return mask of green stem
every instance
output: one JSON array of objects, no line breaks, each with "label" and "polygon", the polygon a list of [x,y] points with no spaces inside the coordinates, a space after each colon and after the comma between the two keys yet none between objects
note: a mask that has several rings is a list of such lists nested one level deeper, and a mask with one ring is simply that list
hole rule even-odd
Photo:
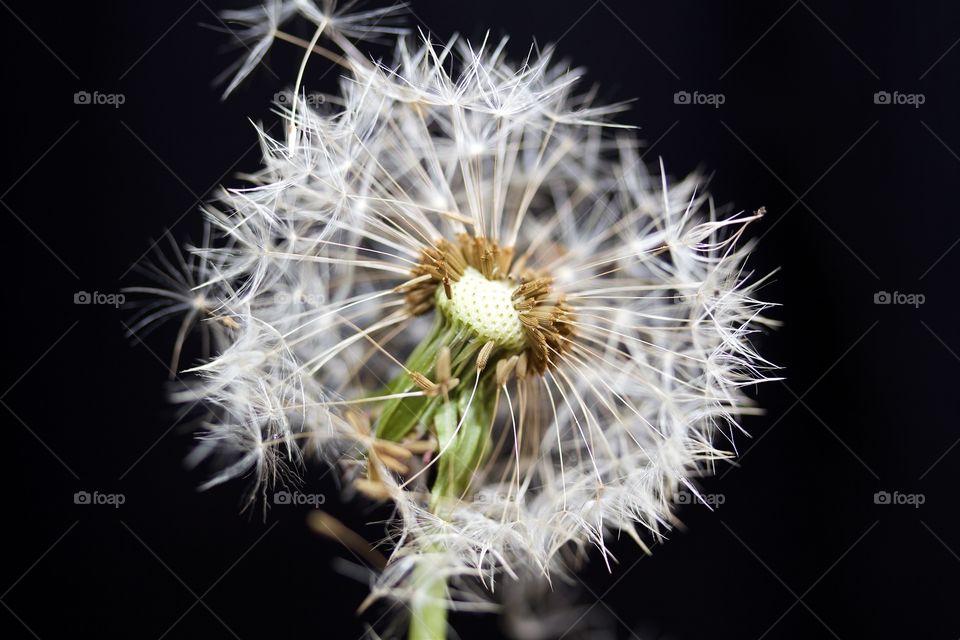
[{"label": "green stem", "polygon": [[[469,402],[471,393],[465,386],[436,409],[432,416],[433,426],[441,448],[449,447],[446,454],[439,460],[437,473],[431,492],[430,509],[442,517],[451,500],[459,499],[467,489],[473,473],[479,465],[489,442],[488,426],[493,413],[493,378],[488,375],[482,377],[473,398],[473,403]],[[421,562],[414,571],[414,595],[408,640],[445,640],[447,625],[447,585],[444,577],[435,575],[427,563]]]},{"label": "green stem", "polygon": [[[428,567],[420,563],[414,571],[414,589],[415,595],[412,602],[411,617],[408,636],[409,640],[442,640],[446,639],[447,623],[447,610],[444,604],[447,598],[446,589],[446,581],[442,576],[438,577],[431,575]],[[421,586],[421,582],[428,583]]]},{"label": "green stem", "polygon": [[[484,344],[458,322],[451,322],[439,313],[432,330],[407,359],[405,370],[387,385],[382,395],[391,396],[408,392],[417,388],[408,372],[417,372],[428,376],[435,372],[439,353],[445,346],[451,350],[451,374],[461,382],[447,395],[397,397],[384,401],[375,429],[376,437],[399,442],[416,430],[429,429],[437,437],[438,453],[444,453],[436,462],[428,507],[441,518],[450,504],[460,499],[469,488],[472,476],[481,464],[490,443],[490,425],[496,410],[495,359],[490,360],[482,374],[476,371],[476,355]],[[446,578],[434,572],[426,556],[414,568],[409,640],[442,640],[446,639],[448,590]],[[424,549],[425,556],[442,549]]]}]

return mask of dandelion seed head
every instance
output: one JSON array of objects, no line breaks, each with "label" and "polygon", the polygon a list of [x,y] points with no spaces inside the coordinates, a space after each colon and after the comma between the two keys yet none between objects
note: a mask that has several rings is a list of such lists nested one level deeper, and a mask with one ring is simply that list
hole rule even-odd
[{"label": "dandelion seed head", "polygon": [[[669,180],[664,166],[648,171],[634,133],[610,121],[622,106],[594,104],[592,93],[579,90],[581,70],[554,63],[550,48],[512,63],[504,41],[473,46],[455,37],[443,44],[399,36],[397,28],[377,22],[395,11],[344,12],[329,3],[277,0],[262,10],[235,14],[246,38],[257,42],[230,87],[253,71],[269,44],[281,38],[307,48],[281,31],[297,15],[316,26],[316,41],[335,47],[309,50],[344,67],[339,93],[319,110],[300,97],[278,111],[286,126],[279,140],[260,130],[264,164],[244,188],[223,191],[205,213],[215,235],[193,249],[191,259],[206,266],[176,303],[217,323],[218,342],[210,358],[196,367],[197,383],[180,401],[204,401],[214,415],[201,438],[202,452],[232,451],[231,461],[210,484],[252,474],[261,488],[295,475],[307,456],[318,455],[343,470],[348,492],[393,502],[397,513],[388,534],[395,552],[374,587],[373,597],[423,598],[412,580],[418,563],[449,579],[450,607],[481,609],[498,580],[569,572],[592,548],[610,565],[609,538],[625,532],[646,549],[674,527],[673,496],[726,457],[740,416],[751,404],[743,388],[764,380],[773,366],[754,351],[753,336],[768,325],[757,292],[762,283],[743,266],[753,245],[740,241],[745,227],[760,214],[718,215],[699,176]],[[374,63],[352,44],[355,37],[396,39],[393,59]],[[308,85],[317,56],[308,56],[300,81]]]}]

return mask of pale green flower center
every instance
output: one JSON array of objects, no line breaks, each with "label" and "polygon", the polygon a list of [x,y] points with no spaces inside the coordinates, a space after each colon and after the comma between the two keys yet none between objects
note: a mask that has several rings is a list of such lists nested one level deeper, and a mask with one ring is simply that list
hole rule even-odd
[{"label": "pale green flower center", "polygon": [[519,313],[515,308],[512,297],[517,285],[508,279],[488,279],[479,271],[472,267],[466,267],[460,279],[450,284],[453,299],[447,297],[442,286],[438,290],[436,302],[439,309],[450,320],[465,325],[484,341],[493,341],[497,346],[510,351],[518,351],[524,348],[526,344],[524,329]]}]

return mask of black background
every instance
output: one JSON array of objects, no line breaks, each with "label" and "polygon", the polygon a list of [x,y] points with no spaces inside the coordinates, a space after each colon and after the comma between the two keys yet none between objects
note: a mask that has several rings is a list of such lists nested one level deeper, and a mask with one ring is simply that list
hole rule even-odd
[{"label": "black background", "polygon": [[[510,34],[514,57],[525,55],[529,42],[558,42],[559,53],[586,68],[606,100],[637,99],[619,121],[637,124],[650,144],[647,161],[662,157],[671,175],[707,168],[716,200],[770,213],[752,232],[763,240],[751,263],[759,273],[783,267],[764,296],[784,304],[774,314],[785,326],[764,340],[763,352],[785,367],[786,382],[767,384],[756,392],[769,415],[748,420],[739,464],[704,482],[704,492],[724,495],[718,510],[689,505],[680,512],[687,527],[645,560],[627,540],[613,546],[621,564],[610,573],[596,561],[583,574],[577,597],[592,624],[609,625],[619,638],[955,638],[960,636],[960,534],[956,513],[960,340],[957,313],[960,226],[954,193],[960,169],[959,12],[945,3],[723,2],[461,2],[415,0],[410,21],[442,37]],[[258,166],[252,119],[273,122],[268,105],[276,91],[292,84],[300,57],[280,42],[251,80],[224,103],[210,81],[235,59],[213,13],[238,3],[206,1],[43,3],[5,1],[0,8],[3,42],[3,253],[3,362],[4,482],[0,625],[4,637],[241,638],[358,638],[364,628],[354,613],[367,585],[340,575],[336,562],[350,553],[306,529],[303,509],[275,507],[265,518],[238,513],[244,482],[199,494],[202,475],[182,467],[192,439],[164,398],[172,325],[133,345],[123,334],[128,311],[72,304],[75,291],[113,292],[144,280],[130,269],[167,227],[182,241],[200,232],[198,205],[218,183],[236,184],[235,172]],[[327,469],[317,464],[306,473],[306,490],[327,494],[326,510],[373,538],[379,513],[341,502]],[[497,619],[457,615],[453,621],[462,638],[497,637]],[[307,71],[307,87],[330,90],[338,71],[316,58]],[[124,494],[121,508],[73,504],[76,491]],[[873,304],[876,291],[922,293],[923,306]],[[73,104],[76,91],[123,94],[122,106]],[[675,104],[677,91],[723,94],[721,107]],[[923,495],[922,506],[875,504],[877,491]],[[920,106],[875,103],[877,91],[924,96]]]}]

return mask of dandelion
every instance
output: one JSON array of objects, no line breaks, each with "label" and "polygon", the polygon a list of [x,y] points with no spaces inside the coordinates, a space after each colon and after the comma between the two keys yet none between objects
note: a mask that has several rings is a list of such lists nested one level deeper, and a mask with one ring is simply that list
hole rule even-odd
[{"label": "dandelion", "polygon": [[[410,638],[444,638],[448,610],[487,610],[498,582],[551,578],[575,569],[591,549],[610,565],[609,537],[627,533],[645,550],[671,530],[673,495],[730,455],[740,415],[754,411],[742,388],[764,380],[771,365],[754,351],[750,338],[769,323],[754,292],[764,282],[744,269],[752,243],[741,241],[746,226],[764,213],[719,215],[697,176],[670,181],[662,164],[649,174],[632,130],[609,121],[621,105],[597,105],[577,84],[581,71],[553,62],[552,50],[532,51],[517,64],[506,57],[506,42],[412,41],[385,24],[394,9],[352,13],[304,0],[274,0],[264,8],[235,14],[252,46],[229,89],[251,72],[274,40],[303,46],[304,58],[290,98],[276,107],[287,128],[281,140],[260,131],[264,164],[244,188],[225,190],[205,213],[216,238],[190,250],[199,269],[175,301],[194,315],[201,309],[223,337],[212,357],[193,368],[197,383],[178,399],[205,402],[214,414],[201,436],[202,452],[230,456],[230,462],[209,484],[254,474],[256,493],[293,477],[308,457],[318,456],[341,469],[350,495],[392,504],[391,555],[373,583],[370,600],[395,599],[408,605]],[[319,106],[300,92],[315,54],[344,68],[338,92]],[[393,38],[396,48],[390,62],[372,62],[354,46],[353,39]],[[281,31],[296,15],[317,27],[310,42]]]}]

